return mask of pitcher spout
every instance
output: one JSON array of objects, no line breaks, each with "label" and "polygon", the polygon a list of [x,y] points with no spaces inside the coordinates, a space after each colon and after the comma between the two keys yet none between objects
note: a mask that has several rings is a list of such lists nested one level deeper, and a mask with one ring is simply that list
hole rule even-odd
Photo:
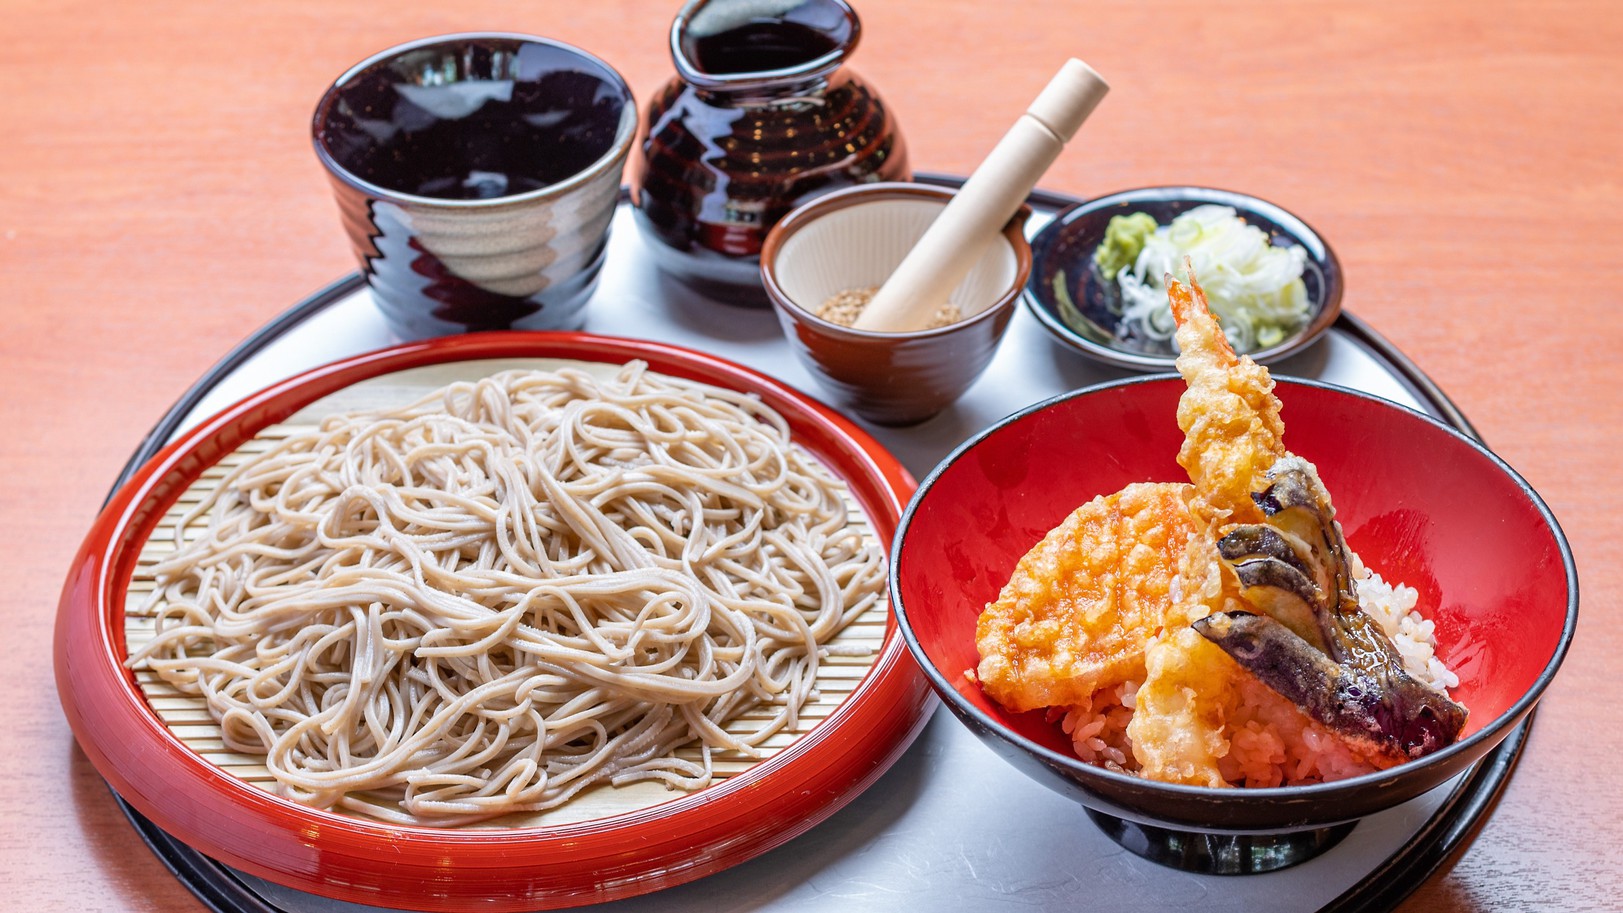
[{"label": "pitcher spout", "polygon": [[841,65],[858,43],[861,27],[857,14],[845,0],[689,0],[673,22],[670,38],[672,56],[680,78],[701,90],[742,94],[757,90],[781,91],[788,86],[812,85],[825,82]]}]

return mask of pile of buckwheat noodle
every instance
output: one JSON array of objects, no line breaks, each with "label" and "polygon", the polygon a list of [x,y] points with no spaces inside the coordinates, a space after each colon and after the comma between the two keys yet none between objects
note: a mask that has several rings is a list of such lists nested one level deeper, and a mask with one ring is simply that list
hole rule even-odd
[{"label": "pile of buckwheat noodle", "polygon": [[[796,725],[799,709],[812,697],[822,644],[883,595],[883,552],[849,513],[843,486],[791,443],[784,419],[752,397],[654,374],[635,361],[607,381],[578,370],[514,371],[447,387],[399,411],[334,416],[234,468],[178,529],[207,527],[155,568],[156,637],[128,661],[205,700],[232,751],[260,754],[285,796],[318,808],[345,808],[404,823],[453,824],[557,807],[591,784],[655,780],[690,789],[709,783],[715,750],[755,756],[768,736]],[[743,735],[723,728],[747,712]]]}]

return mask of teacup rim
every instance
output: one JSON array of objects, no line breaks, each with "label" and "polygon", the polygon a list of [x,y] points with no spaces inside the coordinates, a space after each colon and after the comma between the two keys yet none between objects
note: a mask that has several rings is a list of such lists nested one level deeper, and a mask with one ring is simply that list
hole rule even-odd
[{"label": "teacup rim", "polygon": [[[369,196],[399,205],[433,209],[490,211],[559,197],[592,182],[621,164],[629,155],[638,129],[638,111],[635,97],[623,74],[599,56],[568,42],[522,32],[476,30],[433,35],[393,45],[370,55],[347,69],[330,83],[318,101],[311,122],[311,139],[317,156],[328,175]],[[588,167],[556,183],[521,193],[481,199],[453,199],[432,197],[395,190],[367,180],[353,173],[334,158],[321,139],[323,116],[341,89],[360,74],[403,54],[442,44],[492,39],[544,45],[571,53],[597,65],[611,76],[623,99],[621,115],[611,147]]]}]

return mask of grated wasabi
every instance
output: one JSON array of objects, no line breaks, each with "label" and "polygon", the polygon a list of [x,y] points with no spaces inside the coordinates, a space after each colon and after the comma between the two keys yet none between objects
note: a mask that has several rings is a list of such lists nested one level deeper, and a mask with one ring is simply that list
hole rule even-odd
[{"label": "grated wasabi", "polygon": [[1149,238],[1156,230],[1158,226],[1154,218],[1147,213],[1139,212],[1126,215],[1115,215],[1109,220],[1103,240],[1094,253],[1093,258],[1106,281],[1114,281],[1121,271],[1134,265]]}]

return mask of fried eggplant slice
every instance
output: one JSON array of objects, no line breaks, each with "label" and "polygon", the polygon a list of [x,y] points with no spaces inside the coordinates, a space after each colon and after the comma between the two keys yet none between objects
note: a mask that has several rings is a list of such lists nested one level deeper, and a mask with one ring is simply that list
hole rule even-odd
[{"label": "fried eggplant slice", "polygon": [[1455,742],[1467,719],[1467,709],[1405,671],[1400,651],[1377,623],[1360,608],[1348,550],[1325,489],[1311,462],[1288,456],[1269,470],[1270,485],[1254,497],[1265,523],[1234,527],[1218,543],[1219,556],[1241,582],[1241,597],[1260,613],[1218,613],[1194,622],[1194,628],[1269,686],[1300,706],[1307,714],[1361,750],[1398,760],[1417,758]]},{"label": "fried eggplant slice", "polygon": [[1178,422],[1186,437],[1178,458],[1196,487],[1192,508],[1205,536],[1215,537],[1223,574],[1220,586],[1207,585],[1200,609],[1187,612],[1195,631],[1355,748],[1392,761],[1418,757],[1455,741],[1466,720],[1465,708],[1406,672],[1396,646],[1359,605],[1350,556],[1328,494],[1312,465],[1284,447],[1281,406],[1267,370],[1232,351],[1191,272],[1188,284],[1168,279],[1180,353],[1176,364],[1188,387],[1179,402]]},{"label": "fried eggplant slice", "polygon": [[1228,654],[1235,661],[1355,749],[1392,762],[1417,758],[1454,742],[1465,719],[1464,709],[1436,690],[1386,666],[1369,667],[1337,663],[1270,616],[1245,613],[1216,613],[1193,623],[1194,630]]}]

